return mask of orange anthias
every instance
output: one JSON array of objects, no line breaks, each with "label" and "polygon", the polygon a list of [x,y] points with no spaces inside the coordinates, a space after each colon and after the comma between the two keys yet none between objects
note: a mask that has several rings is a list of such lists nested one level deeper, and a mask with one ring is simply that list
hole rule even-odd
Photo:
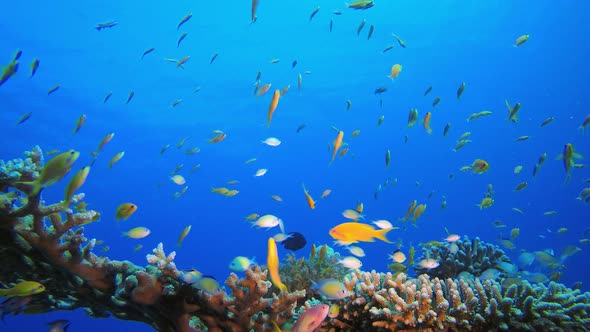
[{"label": "orange anthias", "polygon": [[278,105],[278,104],[280,97],[280,90],[276,89],[274,93],[269,107],[267,118],[267,126],[270,126],[271,121],[275,110]]}]

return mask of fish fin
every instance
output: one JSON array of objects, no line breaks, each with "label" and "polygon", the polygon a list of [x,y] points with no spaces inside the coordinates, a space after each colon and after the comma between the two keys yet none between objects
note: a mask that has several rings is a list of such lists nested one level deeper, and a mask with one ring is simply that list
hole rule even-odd
[{"label": "fish fin", "polygon": [[271,320],[271,322],[273,326],[273,332],[282,332],[282,331],[279,327],[275,322]]},{"label": "fish fin", "polygon": [[583,155],[582,155],[578,153],[573,153],[573,158],[582,159],[584,158]]},{"label": "fish fin", "polygon": [[387,239],[386,234],[394,228],[388,228],[386,229],[381,229],[376,231],[376,233],[375,237],[387,243],[394,243]]}]

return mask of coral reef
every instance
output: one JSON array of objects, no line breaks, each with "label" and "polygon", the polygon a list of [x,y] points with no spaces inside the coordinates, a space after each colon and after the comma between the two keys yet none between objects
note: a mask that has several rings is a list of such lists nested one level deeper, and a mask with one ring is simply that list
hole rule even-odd
[{"label": "coral reef", "polygon": [[443,243],[434,241],[429,243],[421,244],[423,253],[417,262],[427,258],[433,259],[439,262],[439,266],[435,268],[429,269],[417,265],[413,267],[417,274],[427,274],[432,277],[437,277],[442,279],[449,278],[456,278],[463,272],[467,272],[478,278],[486,270],[492,268],[496,268],[499,262],[511,263],[510,259],[505,254],[503,250],[494,245],[483,242],[477,237],[472,240],[466,237],[462,237],[464,238],[452,243],[445,242]]},{"label": "coral reef", "polygon": [[309,258],[302,257],[297,259],[294,254],[289,254],[284,258],[279,270],[283,283],[291,290],[306,290],[308,295],[304,300],[300,301],[300,305],[305,300],[309,299],[312,294],[311,290],[312,286],[311,280],[316,281],[331,278],[341,280],[350,270],[337,262],[340,260],[340,254],[325,244],[319,247],[312,245]]},{"label": "coral reef", "polygon": [[[402,273],[397,275],[357,271],[351,273],[337,262],[339,255],[326,245],[317,248],[313,246],[309,259],[287,256],[279,273],[291,291],[280,293],[267,278],[268,270],[255,266],[245,271],[245,278],[232,273],[225,281],[229,294],[222,290],[209,294],[186,281],[187,272],[179,271],[174,263],[175,253],[166,254],[161,243],[147,258],[148,266],[142,267],[127,261],[117,261],[92,253],[97,240],[84,237],[84,226],[101,218],[98,212],[80,208],[74,211],[61,202],[47,205],[40,196],[44,190],[34,192],[27,182],[37,179],[43,171],[42,151],[36,146],[24,159],[0,163],[0,280],[7,284],[30,279],[42,283],[47,290],[33,296],[24,310],[25,314],[84,308],[91,317],[107,317],[144,322],[158,331],[172,332],[207,331],[273,331],[272,321],[283,327],[292,324],[295,316],[318,302],[306,290],[311,289],[310,279],[336,278],[343,281],[351,296],[332,303],[342,308],[323,323],[320,331],[429,331],[498,330],[531,331],[537,330],[570,331],[590,331],[590,293],[583,293],[553,282],[545,286],[524,281],[510,284],[491,280],[439,278],[422,274],[415,280]],[[429,247],[429,256],[447,264],[455,264],[453,269],[438,273],[455,275],[464,270],[476,274],[504,259],[503,252],[474,240],[464,239],[458,243],[460,255],[452,256],[443,246]],[[72,199],[73,204],[83,202],[84,194],[75,194]]]},{"label": "coral reef", "polygon": [[[24,196],[13,194],[19,199],[12,199],[0,207],[0,280],[7,283],[23,280],[37,280],[46,287],[46,291],[33,297],[24,312],[35,313],[83,308],[91,317],[104,317],[113,316],[120,319],[144,322],[159,331],[195,331],[190,325],[191,317],[197,317],[211,331],[248,331],[252,329],[259,331],[271,330],[270,319],[281,325],[292,316],[298,299],[305,296],[305,291],[276,295],[270,291],[271,283],[267,280],[267,272],[256,267],[246,272],[246,277],[240,279],[234,274],[230,275],[225,283],[232,291],[231,296],[222,291],[214,295],[208,295],[178,278],[180,274],[173,262],[175,254],[165,255],[162,244],[158,246],[148,258],[150,265],[144,268],[127,261],[112,261],[108,258],[95,255],[92,251],[96,243],[95,239],[88,240],[84,235],[84,225],[99,220],[100,214],[92,210],[73,211],[60,202],[48,205],[41,199],[41,192],[33,193],[31,186],[22,182],[37,180],[43,168],[42,150],[36,146],[24,159],[0,163],[0,192],[4,195],[21,192]],[[76,194],[73,199],[74,204],[84,199],[84,194]]]},{"label": "coral reef", "polygon": [[355,294],[345,302],[341,302],[342,307],[338,316],[326,322],[323,327],[346,331],[468,331],[590,331],[590,294],[567,288],[560,284],[552,282],[547,286],[540,284],[530,284],[525,281],[505,287],[493,280],[464,280],[431,278],[424,274],[414,279],[402,273],[395,277],[390,273],[382,273],[356,271],[345,278],[346,288]]}]

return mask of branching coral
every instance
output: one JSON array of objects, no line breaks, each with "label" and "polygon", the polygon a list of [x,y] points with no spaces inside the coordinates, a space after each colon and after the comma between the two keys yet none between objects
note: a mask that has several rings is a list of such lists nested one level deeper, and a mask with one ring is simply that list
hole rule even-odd
[{"label": "branching coral", "polygon": [[497,263],[502,262],[510,263],[510,260],[500,248],[494,245],[483,242],[477,237],[472,240],[465,238],[452,243],[443,243],[435,242],[422,245],[423,251],[423,256],[418,259],[418,262],[427,257],[438,261],[440,265],[433,269],[424,268],[418,265],[414,267],[416,273],[421,274],[425,273],[432,277],[445,278],[457,278],[461,272],[467,272],[477,277],[488,269],[497,267]]},{"label": "branching coral", "polygon": [[[147,260],[154,265],[144,268],[127,261],[112,261],[105,257],[96,256],[92,251],[97,240],[85,238],[83,226],[97,220],[100,215],[92,210],[75,212],[60,203],[48,205],[41,199],[41,193],[35,193],[22,181],[34,181],[39,175],[43,166],[41,149],[37,147],[27,154],[27,159],[0,163],[0,191],[4,194],[19,191],[27,198],[0,205],[0,279],[5,282],[13,282],[19,280],[35,280],[44,284],[46,292],[36,295],[28,307],[37,308],[36,312],[84,308],[91,317],[105,317],[112,315],[120,319],[145,322],[160,331],[193,331],[189,324],[191,317],[197,317],[212,331],[247,331],[251,328],[258,330],[270,330],[269,319],[282,323],[291,317],[298,298],[305,296],[305,291],[276,295],[269,290],[271,284],[266,279],[266,271],[262,271],[257,267],[247,272],[246,278],[240,279],[232,274],[225,283],[232,291],[231,296],[223,292],[213,295],[207,295],[178,278],[180,274],[173,262],[174,254],[165,255],[161,244]],[[84,198],[83,193],[74,196],[74,203]]]},{"label": "branching coral", "polygon": [[[267,279],[268,271],[256,266],[246,271],[243,279],[232,273],[225,282],[231,293],[223,291],[209,294],[186,282],[174,264],[175,253],[166,254],[161,243],[148,258],[149,266],[141,267],[127,261],[115,261],[95,255],[92,251],[97,241],[84,237],[84,225],[96,221],[100,216],[95,210],[72,211],[61,203],[46,205],[39,193],[33,194],[30,187],[20,182],[36,180],[42,168],[41,150],[36,148],[24,159],[0,164],[0,195],[22,192],[0,205],[0,281],[33,280],[41,282],[46,288],[45,292],[35,295],[24,311],[29,313],[82,308],[92,317],[109,317],[144,322],[159,331],[174,332],[196,331],[191,325],[191,319],[210,331],[272,331],[271,320],[282,326],[292,323],[297,303],[309,298],[310,279],[336,278],[343,281],[352,294],[349,298],[335,302],[342,307],[340,314],[324,322],[321,331],[362,331],[445,330],[449,331],[478,330],[509,330],[522,331],[545,330],[590,331],[590,293],[583,293],[552,282],[547,286],[525,282],[504,286],[496,281],[441,279],[423,274],[414,280],[402,273],[398,275],[356,271],[344,277],[348,270],[337,263],[339,255],[326,246],[313,247],[309,259],[288,256],[279,273],[292,292],[279,293]],[[461,255],[453,258],[440,247],[431,250],[430,255],[448,264],[447,259],[453,259],[455,270],[440,273],[458,273],[462,268],[476,275],[498,261],[504,261],[503,253],[480,243],[477,239],[472,242],[465,239],[459,244]],[[76,194],[73,202],[84,200],[84,194]],[[476,270],[470,271],[468,265],[475,265]]]},{"label": "branching coral", "polygon": [[590,293],[583,293],[552,282],[547,286],[540,284],[531,285],[526,281],[506,287],[495,281],[475,279],[471,281],[452,279],[443,280],[436,278],[432,279],[427,275],[421,275],[416,279],[409,278],[403,273],[394,278],[391,273],[362,272],[356,271],[344,279],[347,289],[355,294],[344,304],[340,315],[325,324],[326,328],[338,328],[345,331],[371,330],[376,331],[440,331],[463,331],[467,330],[484,331],[500,330],[521,331],[588,331],[590,327]]},{"label": "branching coral", "polygon": [[283,281],[289,289],[308,290],[308,300],[311,295],[310,290],[312,286],[311,280],[316,281],[331,278],[341,280],[348,273],[348,269],[337,262],[340,260],[340,255],[327,245],[323,245],[319,247],[312,245],[309,258],[302,257],[297,259],[294,254],[289,254],[283,261],[283,265],[280,266],[280,273]]}]

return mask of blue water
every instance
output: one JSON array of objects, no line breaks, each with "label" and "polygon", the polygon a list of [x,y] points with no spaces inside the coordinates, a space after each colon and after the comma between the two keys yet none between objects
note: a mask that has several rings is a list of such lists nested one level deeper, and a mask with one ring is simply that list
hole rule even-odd
[{"label": "blue water", "polygon": [[[388,219],[397,225],[412,199],[429,206],[415,227],[389,233],[390,240],[403,239],[403,251],[412,244],[445,238],[445,230],[492,243],[515,227],[521,228],[515,251],[509,254],[514,261],[521,250],[554,249],[557,255],[566,245],[578,245],[583,252],[567,259],[561,282],[570,286],[580,280],[588,291],[589,247],[578,242],[589,225],[590,207],[575,199],[590,175],[588,168],[574,170],[572,180],[566,184],[563,163],[554,159],[571,142],[579,153],[590,156],[589,134],[577,129],[590,111],[588,94],[590,26],[585,14],[590,8],[586,2],[521,1],[516,3],[443,1],[399,2],[378,1],[373,8],[356,12],[335,1],[260,1],[257,22],[251,26],[249,1],[130,1],[9,2],[0,13],[0,64],[7,65],[18,48],[23,51],[18,74],[0,87],[1,159],[16,158],[37,143],[45,150],[74,148],[82,153],[74,169],[90,163],[91,153],[107,133],[114,132],[116,137],[105,146],[82,189],[91,208],[102,212],[101,221],[85,227],[87,237],[103,240],[111,259],[126,259],[145,266],[145,255],[161,241],[167,251],[177,251],[176,264],[183,269],[195,268],[224,281],[230,260],[237,255],[255,256],[264,264],[267,238],[277,231],[256,230],[243,220],[250,213],[275,214],[284,220],[287,230],[303,232],[309,244],[296,255],[307,255],[310,244],[333,243],[327,231],[345,220],[340,213],[363,201],[367,220]],[[6,318],[0,330],[44,330],[46,322],[62,317],[72,321],[71,331],[150,330],[146,325],[109,319],[91,320],[80,311]],[[394,245],[379,242],[362,244],[367,255],[363,260],[363,269],[385,271]],[[331,125],[343,130],[351,152],[329,165],[328,145],[337,136]],[[291,85],[290,91],[281,99],[269,129],[264,125],[272,91]],[[180,163],[189,188],[184,196],[174,200],[173,193],[182,189],[169,181],[169,173]],[[128,221],[117,224],[113,218],[117,205],[132,201],[140,208]],[[491,170],[480,176],[458,170],[478,158],[488,160]],[[138,241],[121,237],[120,232],[136,226],[150,227],[151,235]],[[47,203],[61,201],[68,178],[42,194]],[[519,124],[508,122],[504,100],[522,103]],[[235,178],[239,195],[229,198],[209,192]],[[271,91],[262,97],[252,96],[257,72],[262,71],[261,83],[272,83]],[[490,183],[495,187],[494,206],[483,211],[477,207]],[[472,143],[457,152],[451,151],[460,135],[470,130]],[[409,108],[419,108],[419,121],[413,129],[406,127]],[[318,202],[315,211],[308,208],[301,187],[303,183]],[[398,178],[397,186],[384,188],[375,201],[374,189],[388,178]],[[537,176],[532,178],[532,167],[544,151],[549,157]],[[228,138],[217,144],[207,143],[213,130],[224,130]],[[176,247],[177,235],[190,223],[193,229],[180,248]],[[402,64],[403,72],[392,82],[387,76],[393,63]],[[422,116],[432,111],[432,136],[422,128]],[[162,59],[192,56],[182,69]],[[34,57],[40,58],[40,69],[31,80],[28,65]],[[280,147],[268,147],[259,142],[272,135],[282,140]],[[467,123],[468,115],[490,109],[493,115]],[[71,133],[80,115],[87,114],[86,125],[75,135]],[[97,23],[118,20],[118,26],[100,31],[93,29]],[[110,158],[121,150],[126,156],[111,169],[107,167]],[[513,46],[516,37],[526,33],[532,38],[518,49]],[[399,34],[409,45],[403,50],[390,34]],[[179,20],[192,11],[193,18],[176,31]],[[468,84],[459,102],[455,94],[461,82]],[[522,180],[530,183],[521,193],[512,191]],[[391,150],[392,164],[385,169],[385,150]],[[15,124],[29,110],[33,116],[22,125]],[[200,147],[197,155],[184,155],[185,148]],[[259,167],[269,169],[264,177],[252,176]],[[556,119],[543,129],[539,124],[550,115]],[[372,93],[380,85],[389,89],[379,97]],[[491,222],[501,220],[509,227],[497,230]],[[367,23],[359,37],[355,31],[363,18]],[[453,123],[448,137],[441,136],[444,125]],[[177,49],[177,39],[184,30],[189,34]],[[62,87],[49,97],[46,91],[57,83]],[[156,50],[140,61],[141,53],[152,46]],[[297,76],[304,71],[302,88],[297,92]],[[190,136],[182,150],[175,147],[184,136]],[[318,199],[324,189],[333,190],[328,199]],[[369,25],[376,26],[372,39],[366,40]],[[515,165],[524,165],[521,175],[513,175]],[[130,104],[124,104],[131,89],[136,93]],[[321,8],[310,23],[309,15],[317,5]],[[448,200],[447,210],[440,209],[443,194]],[[531,135],[528,141],[514,142],[520,135]],[[441,103],[433,110],[431,102],[440,95]],[[172,146],[161,157],[159,151],[166,143]],[[558,216],[542,216],[548,210],[558,210]],[[114,94],[105,105],[102,101],[109,90]],[[355,139],[349,135],[355,128],[362,131]],[[279,194],[285,202],[280,203],[269,198]],[[389,44],[396,45],[388,53],[380,52]],[[427,97],[422,94],[429,85],[434,88]],[[376,124],[381,114],[386,117],[381,127]],[[565,234],[556,234],[559,227],[569,228]],[[352,108],[346,112],[346,99],[352,100]],[[294,131],[301,124],[308,124],[299,134]],[[191,175],[190,169],[198,163],[202,166]],[[253,164],[243,164],[248,158],[258,158]],[[132,250],[138,243],[144,247],[136,253]],[[332,10],[342,10],[342,16],[333,15]],[[327,31],[332,18],[334,32]],[[288,252],[279,246],[281,258]],[[172,109],[175,99],[184,100]],[[215,52],[220,55],[209,64]]]}]

